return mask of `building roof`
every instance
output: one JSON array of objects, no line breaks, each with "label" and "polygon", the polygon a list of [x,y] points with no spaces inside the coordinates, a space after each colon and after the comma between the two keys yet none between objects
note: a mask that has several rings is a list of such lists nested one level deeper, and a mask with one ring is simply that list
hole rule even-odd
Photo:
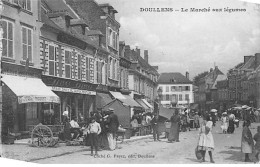
[{"label": "building roof", "polygon": [[241,70],[252,69],[254,69],[255,65],[255,57],[250,57],[250,58],[247,62],[243,64],[244,65],[240,67]]},{"label": "building roof", "polygon": [[193,82],[191,81],[183,75],[181,73],[177,72],[173,72],[171,73],[162,73],[159,78],[158,80],[158,84],[190,84]]},{"label": "building roof", "polygon": [[44,24],[44,25],[57,31],[58,32],[62,32],[80,40],[86,43],[90,46],[101,49],[102,50],[106,52],[107,52],[107,50],[101,47],[96,44],[95,43],[93,40],[86,36],[84,36],[76,29],[78,28],[73,27],[72,26],[70,31],[66,31],[53,22],[44,12],[45,11],[41,10],[41,17],[42,21]]},{"label": "building roof", "polygon": [[158,71],[153,67],[139,55],[138,55],[137,51],[134,50],[130,50],[129,55],[130,61],[133,63],[138,63],[140,66],[141,67],[145,70],[150,72],[156,75],[159,75]]},{"label": "building roof", "polygon": [[227,78],[227,76],[225,75],[218,75],[211,88],[212,89],[217,89],[217,87],[216,86],[218,81],[226,80]]}]

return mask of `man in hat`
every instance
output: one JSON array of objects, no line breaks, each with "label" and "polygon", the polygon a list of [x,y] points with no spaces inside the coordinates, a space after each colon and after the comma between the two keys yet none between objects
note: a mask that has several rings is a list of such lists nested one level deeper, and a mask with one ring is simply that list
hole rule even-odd
[{"label": "man in hat", "polygon": [[153,135],[154,141],[160,141],[159,136],[160,138],[159,128],[159,124],[158,126],[159,120],[159,115],[156,113],[155,113],[151,121],[151,125],[153,130]]},{"label": "man in hat", "polygon": [[108,139],[109,147],[110,150],[115,150],[116,146],[116,135],[119,125],[118,117],[117,116],[114,112],[114,109],[110,108],[107,110],[109,111],[109,115],[107,119],[108,131],[107,135]]}]

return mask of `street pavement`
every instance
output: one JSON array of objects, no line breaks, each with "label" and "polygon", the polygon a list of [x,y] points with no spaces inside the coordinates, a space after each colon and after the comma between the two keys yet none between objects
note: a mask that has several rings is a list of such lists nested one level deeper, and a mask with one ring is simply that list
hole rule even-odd
[{"label": "street pavement", "polygon": [[[65,154],[58,156],[36,160],[33,160],[32,162],[44,164],[74,164],[97,163],[103,163],[107,164],[116,163],[116,164],[125,163],[148,164],[161,163],[168,164],[166,163],[183,164],[199,164],[199,163],[195,156],[195,148],[197,144],[198,140],[198,131],[192,129],[191,131],[181,132],[180,137],[180,142],[172,143],[168,143],[167,140],[162,138],[161,141],[154,142],[152,138],[148,138],[127,143],[118,144],[119,149],[112,151],[99,151],[99,156],[94,157],[90,155],[90,150],[88,146],[82,151],[73,153]],[[241,145],[242,122],[240,123],[240,127],[235,130],[234,134],[222,134],[220,127],[220,122],[218,122],[216,126],[213,130],[213,135],[215,143],[215,149],[213,155],[216,164],[249,164],[244,162],[244,156],[241,152],[240,144]],[[253,136],[256,132],[256,127],[260,125],[259,123],[257,124],[255,123],[251,125],[251,129]],[[206,153],[206,160],[205,164],[209,164],[209,157]],[[250,155],[251,159],[254,160],[254,156]]]}]

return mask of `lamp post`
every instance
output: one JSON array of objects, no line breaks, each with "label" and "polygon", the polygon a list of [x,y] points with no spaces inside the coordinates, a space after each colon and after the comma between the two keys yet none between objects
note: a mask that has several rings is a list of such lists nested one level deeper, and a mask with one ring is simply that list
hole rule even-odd
[{"label": "lamp post", "polygon": [[157,114],[159,114],[159,109],[161,104],[162,90],[160,87],[157,91],[158,99],[158,103],[159,101],[158,107]]}]

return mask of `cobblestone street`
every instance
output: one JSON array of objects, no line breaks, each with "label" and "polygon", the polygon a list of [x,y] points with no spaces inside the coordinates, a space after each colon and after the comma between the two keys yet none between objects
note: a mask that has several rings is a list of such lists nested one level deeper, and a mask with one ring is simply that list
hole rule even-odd
[{"label": "cobblestone street", "polygon": [[[76,163],[74,164],[87,163],[151,163],[176,163],[178,164],[183,163],[188,164],[199,163],[196,158],[194,153],[195,147],[197,143],[198,137],[198,131],[193,129],[189,132],[185,132],[180,134],[180,142],[176,143],[167,143],[166,139],[163,139],[159,142],[154,142],[152,138],[140,140],[128,143],[119,144],[120,149],[113,151],[100,151],[98,157],[94,157],[90,156],[90,152],[87,146],[85,151],[49,158],[38,160],[33,162],[45,164],[57,164],[55,163],[63,164]],[[215,150],[213,154],[214,159],[217,164],[221,164],[226,163],[231,164],[246,163],[242,161],[244,157],[240,150],[242,127],[240,122],[240,127],[236,129],[234,134],[222,134],[220,131],[220,124],[219,122],[213,130],[213,134],[215,142]],[[252,134],[256,134],[256,126],[260,124],[252,124],[251,127]],[[210,163],[208,154],[206,154],[206,163]],[[254,156],[251,156],[252,161]]]}]

